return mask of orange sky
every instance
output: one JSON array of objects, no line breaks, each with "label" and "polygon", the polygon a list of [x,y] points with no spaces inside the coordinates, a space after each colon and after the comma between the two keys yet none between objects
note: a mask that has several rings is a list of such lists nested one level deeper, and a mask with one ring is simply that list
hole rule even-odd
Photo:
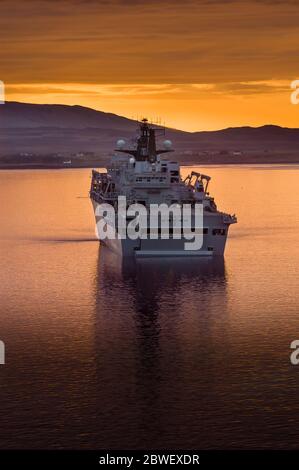
[{"label": "orange sky", "polygon": [[6,99],[28,102],[78,104],[131,117],[145,115],[153,119],[159,116],[169,126],[190,130],[217,129],[229,126],[275,124],[299,128],[299,107],[290,103],[290,82],[299,77],[298,57],[299,19],[299,3],[292,0],[246,0],[242,1],[198,0],[149,0],[145,2],[138,0],[37,0],[15,1],[0,0],[0,61],[1,67],[0,78],[6,84]]}]

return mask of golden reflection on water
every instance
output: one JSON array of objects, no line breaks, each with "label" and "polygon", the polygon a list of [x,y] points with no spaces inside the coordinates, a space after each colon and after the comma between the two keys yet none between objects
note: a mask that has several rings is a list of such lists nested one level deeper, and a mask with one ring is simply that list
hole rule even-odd
[{"label": "golden reflection on water", "polygon": [[[94,301],[91,280],[94,276],[97,264],[98,244],[95,240],[93,214],[88,195],[90,170],[50,170],[46,171],[0,171],[1,193],[0,228],[1,244],[0,248],[2,264],[0,289],[3,294],[2,307],[9,309],[11,305],[17,306],[18,300],[42,306],[51,297],[54,310],[63,311],[66,304],[75,307],[84,301],[92,308]],[[246,331],[254,319],[261,329],[268,326],[270,315],[278,329],[284,327],[286,318],[292,323],[299,304],[298,275],[297,269],[299,256],[298,234],[299,216],[298,167],[230,167],[225,168],[213,167],[198,169],[212,176],[210,190],[221,210],[237,213],[239,224],[231,226],[226,251],[227,295],[233,328]],[[191,170],[184,168],[183,175]]]},{"label": "golden reflection on water", "polygon": [[[186,262],[142,260],[136,264],[123,263],[108,251],[100,247],[95,237],[93,211],[88,197],[90,170],[24,171],[0,171],[0,338],[6,342],[8,365],[1,369],[0,396],[4,412],[0,424],[11,427],[13,437],[2,436],[2,445],[51,447],[130,446],[135,443],[144,449],[149,442],[155,447],[212,447],[217,440],[219,447],[253,447],[257,445],[297,446],[297,438],[288,432],[285,442],[282,438],[299,409],[295,401],[289,402],[297,389],[296,368],[289,366],[289,346],[299,331],[299,300],[298,277],[299,255],[299,167],[228,167],[202,168],[198,170],[212,176],[210,190],[221,210],[237,214],[239,223],[231,227],[224,261],[193,260]],[[77,431],[61,431],[68,421]],[[40,430],[38,439],[33,431],[36,425]]]}]

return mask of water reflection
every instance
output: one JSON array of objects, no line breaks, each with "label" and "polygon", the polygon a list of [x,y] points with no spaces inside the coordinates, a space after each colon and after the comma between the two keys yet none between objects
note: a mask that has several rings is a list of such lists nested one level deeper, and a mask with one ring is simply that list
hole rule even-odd
[{"label": "water reflection", "polygon": [[[94,219],[89,200],[76,198],[88,192],[90,170],[0,171],[0,200],[6,202],[0,206],[0,294],[1,298],[0,337],[6,344],[7,364],[1,368],[0,385],[1,414],[0,419],[0,448],[7,448],[188,448],[271,448],[298,449],[298,369],[289,362],[290,342],[296,338],[299,330],[299,300],[298,277],[299,255],[299,207],[298,174],[291,166],[280,171],[264,171],[243,167],[198,169],[213,176],[213,194],[223,210],[236,210],[240,222],[231,230],[226,249],[226,263],[203,260],[162,260],[157,263],[145,259],[135,266],[121,264],[118,258],[100,248],[94,238]],[[282,213],[285,224],[281,229]]]},{"label": "water reflection", "polygon": [[[193,414],[197,430],[201,417],[196,411],[207,391],[206,384],[212,385],[208,393],[213,394],[213,372],[211,375],[211,364],[215,331],[215,323],[221,321],[223,331],[226,327],[220,317],[226,317],[226,273],[223,259],[155,259],[123,260],[103,246],[99,251],[97,275],[95,281],[96,299],[95,322],[99,403],[98,414],[108,442],[124,446],[157,447],[164,432],[164,444],[182,445],[182,440],[173,437],[171,423],[181,427],[181,432],[186,433],[189,426],[184,417]],[[204,376],[204,384],[200,383]]]},{"label": "water reflection", "polygon": [[103,246],[99,247],[98,260],[98,276],[103,287],[110,286],[112,280],[122,283],[131,289],[133,285],[136,287],[136,293],[142,304],[149,302],[157,301],[160,295],[165,289],[165,282],[167,288],[171,288],[175,289],[188,281],[193,283],[198,282],[203,288],[208,286],[217,282],[219,287],[221,286],[225,287],[226,278],[224,257],[204,258],[141,258],[136,259],[130,258],[122,258]]},{"label": "water reflection", "polygon": [[176,317],[186,314],[185,308],[187,303],[190,311],[197,307],[199,313],[206,315],[210,301],[213,301],[212,294],[217,295],[217,299],[222,299],[224,309],[226,304],[226,276],[224,260],[222,257],[211,259],[154,258],[134,259],[122,259],[107,248],[101,247],[98,254],[98,268],[96,280],[96,298],[97,312],[105,303],[105,309],[110,305],[109,310],[113,311],[112,306],[125,294],[126,298],[123,306],[119,305],[115,315],[121,309],[131,310],[138,333],[147,332],[149,336],[158,337],[161,326],[159,316],[165,314],[165,304],[172,308],[169,312],[174,322]]}]

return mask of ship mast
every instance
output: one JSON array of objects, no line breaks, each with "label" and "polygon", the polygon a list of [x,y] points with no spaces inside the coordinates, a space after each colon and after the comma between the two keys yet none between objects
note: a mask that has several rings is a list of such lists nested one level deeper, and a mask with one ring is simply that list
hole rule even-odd
[{"label": "ship mast", "polygon": [[162,129],[150,127],[146,118],[143,118],[140,124],[139,130],[140,134],[137,140],[137,149],[116,149],[116,151],[128,154],[134,156],[136,161],[148,161],[152,163],[156,162],[158,154],[171,152],[174,151],[170,149],[156,150],[156,131],[160,131]]}]

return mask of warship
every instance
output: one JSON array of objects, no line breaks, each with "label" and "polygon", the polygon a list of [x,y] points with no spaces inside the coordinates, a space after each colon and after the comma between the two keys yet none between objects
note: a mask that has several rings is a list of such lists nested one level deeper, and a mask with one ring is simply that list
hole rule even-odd
[{"label": "warship", "polygon": [[[125,140],[119,139],[109,167],[106,171],[92,170],[90,195],[95,215],[97,228],[99,222],[105,225],[107,231],[112,230],[114,236],[106,237],[97,236],[103,243],[123,257],[160,257],[169,256],[173,257],[190,256],[223,256],[227,238],[229,226],[237,222],[236,216],[225,213],[218,210],[214,199],[208,192],[209,183],[211,178],[207,175],[193,171],[183,180],[178,162],[166,159],[164,155],[173,152],[171,140],[164,140],[162,149],[158,149],[156,143],[156,137],[165,135],[165,129],[150,124],[146,118],[139,122],[139,134],[132,145],[127,145]],[[125,209],[131,206],[147,209],[154,206],[162,206],[171,209],[167,212],[167,231],[160,217],[153,227],[152,219],[149,215],[146,221],[148,225],[140,231],[139,235],[132,237],[126,235],[128,226],[132,223],[133,215],[129,211],[122,215],[122,230],[120,228],[120,202],[125,200]],[[184,211],[180,212],[180,208],[188,207],[191,215],[189,218],[191,233],[200,233],[201,241],[200,246],[194,248],[190,243],[190,233],[184,230]],[[196,224],[196,207],[201,207],[201,227]],[[107,207],[112,208],[112,216]]]}]

